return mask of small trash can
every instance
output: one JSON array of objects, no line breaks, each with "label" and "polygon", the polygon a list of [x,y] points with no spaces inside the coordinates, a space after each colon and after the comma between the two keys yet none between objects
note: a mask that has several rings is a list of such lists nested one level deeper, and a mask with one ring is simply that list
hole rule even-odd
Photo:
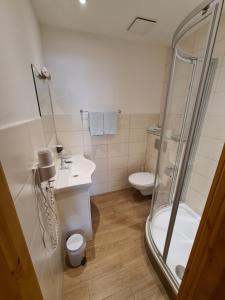
[{"label": "small trash can", "polygon": [[67,239],[66,244],[66,249],[68,261],[72,267],[76,267],[79,266],[84,263],[85,259],[85,256],[86,242],[84,238],[81,234],[77,233],[73,234]]}]

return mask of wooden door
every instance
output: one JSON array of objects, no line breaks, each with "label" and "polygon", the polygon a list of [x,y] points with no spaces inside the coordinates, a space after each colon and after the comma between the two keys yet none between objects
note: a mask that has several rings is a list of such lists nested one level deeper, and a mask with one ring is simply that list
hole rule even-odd
[{"label": "wooden door", "polygon": [[2,167],[0,162],[0,299],[3,300],[44,300],[43,299],[39,285],[33,266],[25,241],[10,192],[6,180]]},{"label": "wooden door", "polygon": [[222,152],[222,153],[206,204],[197,234],[185,272],[178,294],[177,299],[182,300],[206,300],[210,299],[221,300],[225,300],[225,145]]}]

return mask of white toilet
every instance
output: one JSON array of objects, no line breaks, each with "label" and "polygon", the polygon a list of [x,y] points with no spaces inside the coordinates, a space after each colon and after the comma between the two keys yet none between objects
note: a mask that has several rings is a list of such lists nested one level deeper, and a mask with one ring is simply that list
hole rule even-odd
[{"label": "white toilet", "polygon": [[141,194],[145,196],[150,195],[153,193],[153,189],[155,177],[155,175],[149,172],[140,172],[132,174],[131,174],[128,179],[130,184],[136,189],[140,191]]}]

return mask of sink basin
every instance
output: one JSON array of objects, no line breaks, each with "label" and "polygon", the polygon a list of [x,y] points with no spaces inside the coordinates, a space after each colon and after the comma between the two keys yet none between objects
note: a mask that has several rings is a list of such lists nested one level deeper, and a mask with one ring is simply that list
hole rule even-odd
[{"label": "sink basin", "polygon": [[95,163],[90,160],[86,159],[83,155],[75,155],[69,159],[67,160],[71,163],[65,163],[65,166],[67,166],[67,169],[60,169],[60,160],[58,160],[56,171],[55,193],[56,192],[57,193],[69,190],[75,189],[79,187],[86,186],[90,186],[92,183],[92,175],[95,170],[96,166]]}]

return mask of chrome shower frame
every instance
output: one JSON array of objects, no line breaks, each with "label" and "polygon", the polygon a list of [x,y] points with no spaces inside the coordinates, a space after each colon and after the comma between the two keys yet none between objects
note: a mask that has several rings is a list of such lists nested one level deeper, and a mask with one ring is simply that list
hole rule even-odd
[{"label": "chrome shower frame", "polygon": [[[183,190],[183,186],[185,182],[185,178],[188,168],[189,161],[191,157],[192,149],[198,135],[198,128],[201,126],[203,113],[206,99],[205,95],[205,91],[207,91],[207,78],[215,42],[220,19],[224,2],[224,0],[205,0],[188,15],[178,27],[173,37],[172,44],[172,60],[170,65],[168,87],[167,85],[166,102],[163,114],[162,133],[159,146],[159,154],[157,160],[155,181],[154,186],[157,187],[157,177],[159,170],[160,158],[163,145],[163,140],[165,132],[165,121],[168,108],[172,85],[174,77],[175,65],[177,58],[187,62],[193,63],[197,62],[198,58],[191,56],[177,48],[177,44],[185,34],[192,28],[210,15],[212,15],[204,58],[202,62],[202,66],[200,80],[198,86],[197,94],[189,131],[184,152],[183,152],[181,161],[178,165],[183,167],[179,169],[179,176],[174,176],[172,183],[174,190],[172,202],[172,209],[163,254],[162,256],[153,239],[149,228],[153,213],[154,204],[156,199],[157,188],[154,189],[150,212],[150,214],[146,222],[145,234],[146,242],[146,246],[151,259],[162,278],[165,285],[170,287],[171,294],[176,295],[178,291],[179,286],[166,263],[167,258],[176,218],[178,208],[181,198]],[[184,118],[187,118],[188,106],[191,95],[193,82],[191,81],[185,112]],[[184,134],[184,128],[182,128],[181,133],[180,144]],[[194,64],[193,72],[195,72],[196,67]],[[194,74],[192,73],[192,81],[193,81]]]}]

